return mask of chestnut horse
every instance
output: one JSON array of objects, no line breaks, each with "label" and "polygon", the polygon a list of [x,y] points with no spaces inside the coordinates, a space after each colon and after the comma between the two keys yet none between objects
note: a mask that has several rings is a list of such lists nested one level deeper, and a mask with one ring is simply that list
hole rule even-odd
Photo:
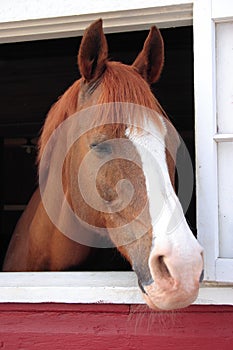
[{"label": "chestnut horse", "polygon": [[150,90],[150,85],[158,80],[162,70],[164,58],[163,40],[159,31],[155,26],[151,28],[142,50],[132,65],[128,66],[118,62],[109,61],[107,43],[102,27],[102,20],[97,20],[86,30],[79,49],[78,62],[81,78],[71,86],[51,109],[45,122],[39,142],[39,188],[32,197],[16,228],[8,249],[3,267],[3,271],[57,271],[70,269],[83,263],[90,253],[93,246],[107,246],[110,241],[130,263],[138,278],[139,285],[147,303],[151,308],[170,309],[185,307],[196,299],[203,268],[203,253],[201,247],[187,225],[180,203],[174,190],[175,156],[179,141],[164,112]]}]

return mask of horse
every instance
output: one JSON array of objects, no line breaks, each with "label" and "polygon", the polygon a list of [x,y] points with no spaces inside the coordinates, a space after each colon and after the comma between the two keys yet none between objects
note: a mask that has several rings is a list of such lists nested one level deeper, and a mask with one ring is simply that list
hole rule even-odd
[{"label": "horse", "polygon": [[175,158],[179,143],[179,139],[166,114],[151,91],[150,85],[157,82],[161,74],[164,62],[164,43],[159,29],[155,26],[151,27],[142,49],[131,66],[109,60],[107,40],[103,30],[102,18],[92,23],[85,31],[79,49],[77,62],[81,76],[58,100],[50,109],[41,132],[38,148],[39,185],[28,204],[17,225],[7,251],[2,271],[63,271],[82,264],[89,256],[93,246],[114,246],[130,264],[138,279],[138,283],[147,305],[152,308],[164,310],[176,309],[188,306],[196,299],[203,274],[203,250],[187,224],[181,205],[175,191]]}]

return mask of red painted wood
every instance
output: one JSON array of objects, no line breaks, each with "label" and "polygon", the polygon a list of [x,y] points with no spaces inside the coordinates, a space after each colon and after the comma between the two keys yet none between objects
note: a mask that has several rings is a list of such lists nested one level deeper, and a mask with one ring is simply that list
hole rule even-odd
[{"label": "red painted wood", "polygon": [[0,349],[11,350],[23,349],[50,350],[75,350],[79,349],[92,350],[104,350],[114,349],[131,350],[142,349],[177,350],[181,349],[232,350],[233,346],[233,307],[227,306],[192,306],[183,310],[172,312],[162,312],[152,311],[143,305],[100,305],[40,304],[1,304],[0,309]]}]

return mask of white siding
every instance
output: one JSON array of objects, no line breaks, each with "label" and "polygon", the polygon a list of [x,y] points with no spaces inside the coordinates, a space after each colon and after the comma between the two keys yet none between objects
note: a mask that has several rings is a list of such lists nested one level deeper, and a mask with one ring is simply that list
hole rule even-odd
[{"label": "white siding", "polygon": [[[76,1],[72,0],[3,0],[0,5],[0,43],[39,39],[56,38],[82,35],[83,31],[89,23],[99,17],[103,17],[106,33],[148,29],[153,23],[161,27],[169,27],[194,24],[194,50],[196,142],[196,160],[198,237],[205,249],[205,278],[210,281],[233,282],[232,225],[233,155],[232,157],[233,135],[232,111],[233,105],[232,77],[233,69],[232,30],[233,0],[152,0],[134,0],[130,1],[120,0],[113,1],[101,0]],[[34,274],[26,273],[10,274],[2,273],[0,277],[0,302],[85,302],[143,303],[134,273],[98,273],[40,273]],[[233,304],[233,287],[206,282],[201,288],[197,303],[206,304]]]}]

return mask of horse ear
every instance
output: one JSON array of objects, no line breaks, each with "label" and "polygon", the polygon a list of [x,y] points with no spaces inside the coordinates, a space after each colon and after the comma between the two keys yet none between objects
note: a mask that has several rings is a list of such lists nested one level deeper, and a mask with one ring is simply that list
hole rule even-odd
[{"label": "horse ear", "polygon": [[99,19],[90,25],[86,30],[82,39],[78,55],[78,64],[80,72],[87,82],[93,81],[98,79],[102,74],[105,68],[108,55],[108,48],[106,38],[103,31],[102,24],[102,19]]},{"label": "horse ear", "polygon": [[133,66],[143,77],[149,84],[156,82],[159,78],[163,67],[164,59],[164,45],[162,37],[159,30],[155,25],[150,30],[149,34],[144,44],[143,49],[139,54],[133,64]]}]

